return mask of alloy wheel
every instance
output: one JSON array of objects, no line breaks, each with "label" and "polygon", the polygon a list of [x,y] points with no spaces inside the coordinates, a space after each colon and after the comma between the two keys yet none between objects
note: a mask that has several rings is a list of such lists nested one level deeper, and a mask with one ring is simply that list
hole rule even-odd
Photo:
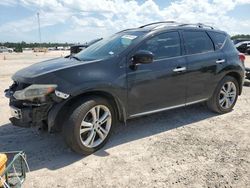
[{"label": "alloy wheel", "polygon": [[112,118],[110,110],[106,106],[102,105],[97,105],[90,109],[86,114],[81,123],[80,130],[80,138],[83,145],[87,147],[92,148],[96,147],[102,143],[104,141],[108,134],[110,130],[112,122]]},{"label": "alloy wheel", "polygon": [[219,98],[219,104],[221,107],[221,108],[225,109],[229,109],[234,103],[236,99],[237,91],[235,84],[232,82],[226,82],[222,87],[220,91]]}]

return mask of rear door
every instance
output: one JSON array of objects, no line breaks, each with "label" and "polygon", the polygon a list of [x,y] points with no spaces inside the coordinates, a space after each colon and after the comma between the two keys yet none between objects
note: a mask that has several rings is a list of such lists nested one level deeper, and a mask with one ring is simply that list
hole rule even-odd
[{"label": "rear door", "polygon": [[182,33],[184,41],[184,45],[186,53],[187,67],[187,74],[188,78],[187,82],[187,99],[186,103],[190,103],[194,102],[208,99],[213,93],[214,89],[218,82],[216,75],[219,68],[226,62],[225,55],[220,48],[223,44],[224,41],[214,44],[210,36],[206,31],[202,30],[198,31],[199,30],[183,30]]}]

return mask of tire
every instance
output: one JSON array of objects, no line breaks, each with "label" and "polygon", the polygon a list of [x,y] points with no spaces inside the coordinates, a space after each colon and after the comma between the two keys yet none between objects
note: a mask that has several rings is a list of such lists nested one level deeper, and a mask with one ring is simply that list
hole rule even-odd
[{"label": "tire", "polygon": [[[207,104],[208,108],[214,112],[221,114],[230,112],[233,108],[235,105],[238,98],[239,92],[239,84],[235,78],[230,76],[225,76],[219,83],[216,88],[214,92],[212,97],[207,101]],[[228,88],[230,91],[229,94],[227,90]],[[235,96],[233,98],[233,94],[234,92]],[[230,87],[232,87],[231,90],[230,89]],[[228,93],[226,94],[223,93]]]},{"label": "tire", "polygon": [[[88,155],[98,150],[103,147],[108,140],[110,136],[114,126],[116,120],[114,110],[110,103],[106,99],[98,97],[90,97],[83,100],[84,101],[79,101],[73,106],[70,114],[68,120],[63,127],[63,134],[67,145],[74,151],[80,154]],[[97,112],[99,108],[99,118]],[[106,115],[107,117],[105,121]],[[105,122],[102,124],[100,123]]]},{"label": "tire", "polygon": [[250,80],[250,69],[246,69],[246,79]]}]

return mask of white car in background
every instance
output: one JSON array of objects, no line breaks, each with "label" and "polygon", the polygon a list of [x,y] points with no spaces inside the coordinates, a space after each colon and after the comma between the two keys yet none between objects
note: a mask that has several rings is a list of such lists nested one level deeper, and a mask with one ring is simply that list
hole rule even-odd
[{"label": "white car in background", "polygon": [[235,46],[239,52],[249,54],[250,56],[250,41],[243,41],[238,43],[235,45]]},{"label": "white car in background", "polygon": [[4,46],[0,46],[0,53],[5,52],[7,52],[12,53],[14,50],[12,48],[8,48]]}]

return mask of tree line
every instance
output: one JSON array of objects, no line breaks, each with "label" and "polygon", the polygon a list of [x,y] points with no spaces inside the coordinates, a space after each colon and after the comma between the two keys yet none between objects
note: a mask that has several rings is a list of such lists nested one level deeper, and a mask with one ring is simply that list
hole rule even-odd
[{"label": "tree line", "polygon": [[4,46],[10,48],[14,48],[14,49],[22,47],[20,48],[29,48],[44,47],[42,48],[55,47],[61,46],[65,47],[73,45],[72,43],[49,43],[51,42],[47,43],[27,43],[23,41],[21,42],[7,42],[1,43],[0,41],[0,46]]},{"label": "tree line", "polygon": [[243,34],[237,34],[239,35],[235,35],[231,37],[232,40],[236,39],[240,39],[238,38],[243,39],[248,39],[249,41],[250,37],[250,34],[245,34],[247,35]]}]

